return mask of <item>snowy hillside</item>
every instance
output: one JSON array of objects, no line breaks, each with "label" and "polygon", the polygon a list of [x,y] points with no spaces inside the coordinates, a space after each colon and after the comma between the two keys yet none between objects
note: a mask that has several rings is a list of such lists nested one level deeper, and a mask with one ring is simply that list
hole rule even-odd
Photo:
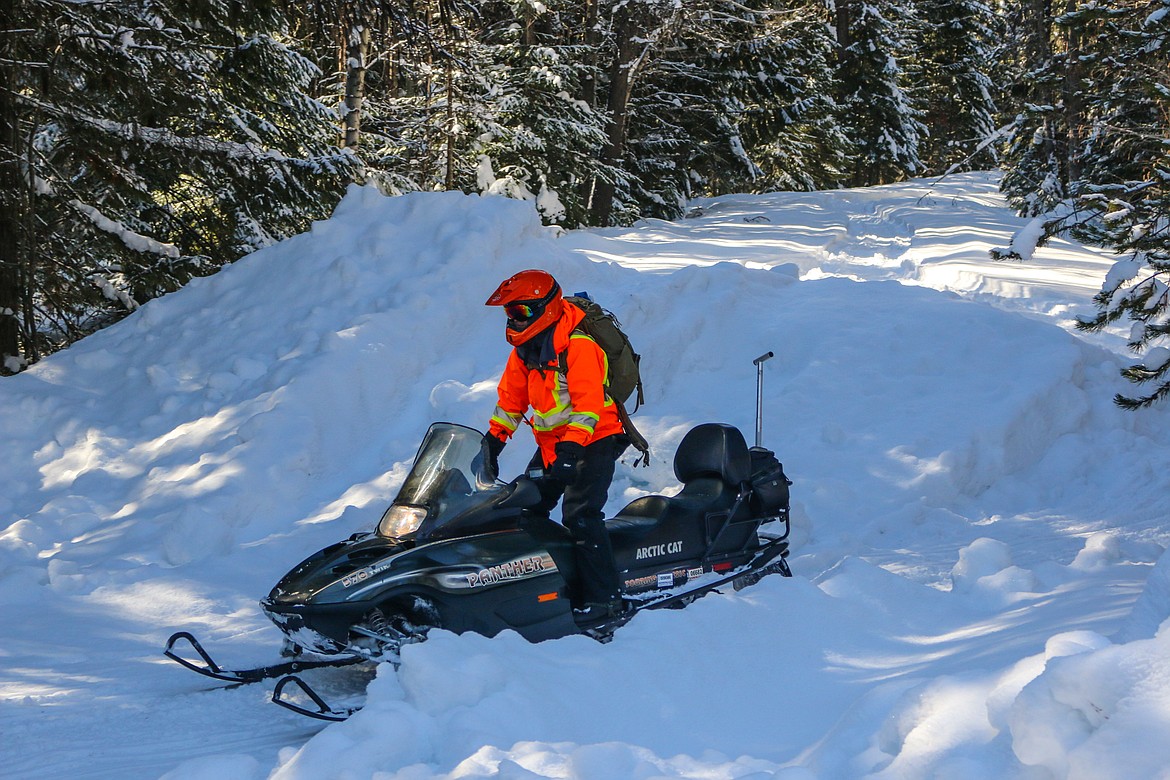
[{"label": "snowy hillside", "polygon": [[[969,175],[860,190],[727,197],[696,203],[687,220],[562,234],[541,227],[529,203],[445,193],[388,198],[355,188],[328,221],[185,288],[0,385],[0,734],[0,775],[17,778],[586,778],[979,779],[1149,778],[1170,776],[1170,623],[1170,557],[1160,560],[1170,540],[1170,409],[1120,412],[1109,401],[1124,386],[1120,335],[1075,335],[1071,319],[1088,311],[1111,258],[1063,241],[1016,263],[988,259],[1026,223],[1006,210],[990,176]],[[314,678],[336,692],[369,690],[365,710],[328,728],[268,704],[269,684],[221,689],[161,657],[164,639],[179,628],[194,631],[221,661],[238,666],[274,661],[281,636],[255,605],[283,573],[310,552],[374,524],[400,484],[425,428],[436,419],[484,427],[507,352],[499,312],[481,304],[502,277],[539,266],[617,312],[642,354],[648,401],[636,419],[655,450],[650,469],[619,466],[609,511],[644,493],[673,489],[672,450],[691,425],[714,420],[754,428],[756,355],[773,350],[764,381],[764,436],[794,480],[793,579],[770,577],[749,590],[708,596],[684,610],[642,614],[605,646],[579,636],[532,646],[511,633],[493,639],[440,632],[404,650],[402,668],[327,670]],[[502,457],[504,473],[518,472],[531,449],[515,444]]]}]

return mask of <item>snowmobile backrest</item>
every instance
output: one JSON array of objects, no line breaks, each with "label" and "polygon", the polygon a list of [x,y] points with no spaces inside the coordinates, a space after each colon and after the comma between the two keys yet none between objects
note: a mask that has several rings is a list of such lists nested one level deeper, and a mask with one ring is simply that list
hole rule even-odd
[{"label": "snowmobile backrest", "polygon": [[676,478],[684,484],[705,477],[716,477],[731,485],[738,486],[749,478],[751,473],[751,460],[746,442],[741,432],[733,426],[719,423],[704,423],[694,428],[685,435],[676,452],[674,466]]}]

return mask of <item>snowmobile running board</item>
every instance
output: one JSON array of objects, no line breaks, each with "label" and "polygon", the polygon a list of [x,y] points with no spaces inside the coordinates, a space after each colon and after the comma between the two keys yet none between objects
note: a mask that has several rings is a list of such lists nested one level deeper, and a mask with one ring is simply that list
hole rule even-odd
[{"label": "snowmobile running board", "polygon": [[[236,684],[246,684],[279,677],[310,669],[328,667],[337,667],[351,665],[369,660],[360,656],[344,656],[335,658],[312,660],[295,660],[267,666],[238,670],[224,669],[217,665],[195,637],[187,631],[175,632],[168,640],[164,650],[164,655],[191,670],[208,677]],[[174,645],[180,640],[188,642],[203,662],[202,666],[175,653]]]},{"label": "snowmobile running board", "polygon": [[[616,630],[627,623],[639,612],[644,610],[670,608],[687,603],[732,582],[736,590],[753,585],[768,574],[777,573],[790,578],[792,573],[787,561],[788,546],[786,533],[781,537],[772,539],[759,549],[750,563],[718,579],[690,590],[668,594],[641,602],[629,601],[632,608],[613,620],[581,632],[585,635],[604,643],[611,641]],[[329,721],[342,721],[363,708],[332,709],[322,697],[300,678],[290,674],[277,682],[272,695],[273,702],[294,712],[317,719]],[[298,688],[318,709],[314,711],[282,697],[283,690],[290,685]]]}]

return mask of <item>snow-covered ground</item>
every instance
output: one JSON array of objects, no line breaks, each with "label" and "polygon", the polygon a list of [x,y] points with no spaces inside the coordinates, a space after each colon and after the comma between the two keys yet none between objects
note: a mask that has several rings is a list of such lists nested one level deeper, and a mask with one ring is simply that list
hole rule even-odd
[{"label": "snow-covered ground", "polygon": [[[388,198],[356,189],[313,231],[255,254],[0,384],[0,775],[6,778],[552,778],[1013,779],[1170,777],[1170,623],[1170,558],[1161,555],[1170,538],[1170,409],[1122,412],[1111,405],[1126,357],[1116,332],[1087,338],[1072,331],[1112,262],[1100,253],[1059,241],[1016,263],[989,260],[1026,222],[1007,212],[987,174],[858,190],[726,197],[695,203],[688,219],[559,235],[540,227],[530,204],[447,193]],[[274,661],[280,637],[255,606],[284,571],[313,550],[372,525],[395,493],[426,426],[439,418],[483,427],[507,352],[499,312],[481,304],[502,277],[540,266],[617,312],[641,351],[649,401],[636,418],[656,451],[650,469],[620,467],[609,510],[645,492],[673,489],[672,449],[692,424],[715,419],[754,429],[756,356],[766,351],[764,435],[794,480],[793,578],[768,577],[752,589],[708,596],[683,611],[642,614],[605,646],[579,636],[532,646],[511,633],[490,639],[439,632],[403,651],[402,666],[309,672],[314,682],[341,694],[369,688],[366,708],[346,722],[326,726],[268,704],[269,684],[222,689],[161,657],[164,639],[179,628],[194,631],[222,663],[238,666]],[[504,471],[520,469],[529,449],[515,444],[503,454]]]}]

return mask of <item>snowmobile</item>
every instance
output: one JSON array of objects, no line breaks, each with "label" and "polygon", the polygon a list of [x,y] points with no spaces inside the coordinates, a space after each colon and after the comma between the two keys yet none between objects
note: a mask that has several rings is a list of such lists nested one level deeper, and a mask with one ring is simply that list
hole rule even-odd
[{"label": "snowmobile", "polygon": [[[789,482],[775,454],[759,445],[750,449],[738,428],[718,423],[700,424],[685,435],[675,454],[674,471],[682,486],[675,496],[651,495],[637,498],[607,522],[627,610],[599,627],[579,628],[570,606],[576,582],[574,540],[565,528],[538,509],[540,472],[525,473],[506,484],[484,470],[481,431],[444,421],[429,427],[404,484],[376,527],[318,551],[288,572],[259,604],[286,637],[286,652],[293,660],[258,669],[226,670],[219,667],[191,634],[181,631],[169,639],[164,654],[188,668],[235,684],[280,676],[272,700],[302,714],[327,720],[345,719],[351,711],[334,711],[295,673],[312,668],[394,659],[404,644],[421,641],[432,628],[491,636],[510,628],[534,643],[581,632],[607,642],[615,630],[643,609],[678,608],[721,586],[745,587],[772,573],[791,576],[788,564]],[[184,659],[174,647],[181,640],[191,645],[203,664]],[[317,709],[302,706],[284,695],[285,689],[299,689]]]}]

